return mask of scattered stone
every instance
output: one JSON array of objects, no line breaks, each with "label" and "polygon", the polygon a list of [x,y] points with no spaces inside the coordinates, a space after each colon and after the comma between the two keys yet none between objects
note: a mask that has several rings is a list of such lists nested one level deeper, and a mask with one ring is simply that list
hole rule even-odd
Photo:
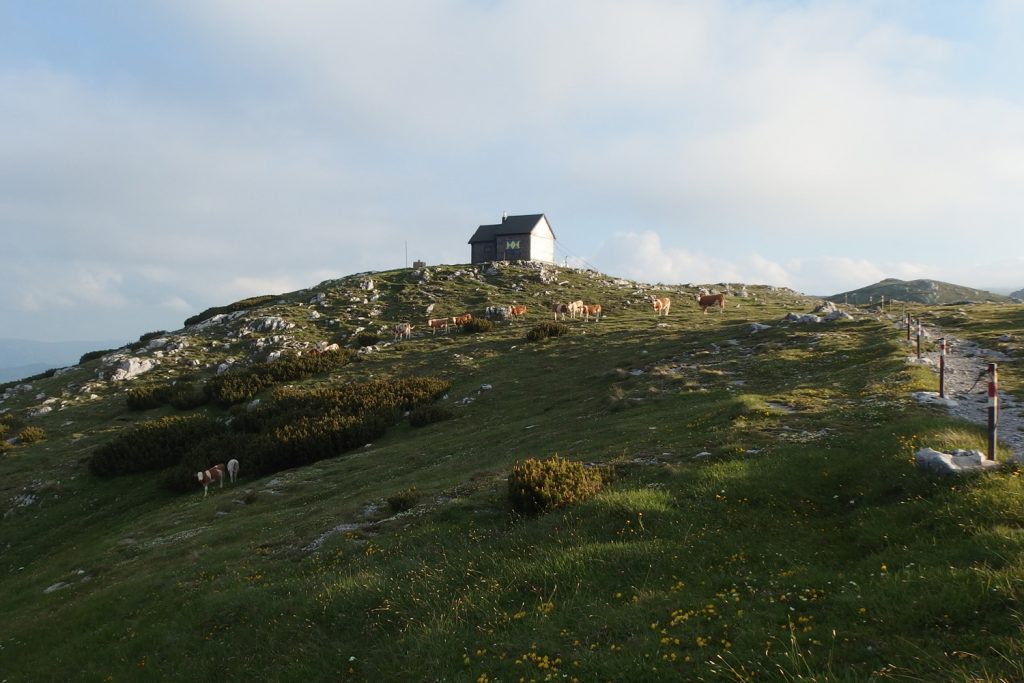
[{"label": "scattered stone", "polygon": [[918,467],[926,470],[945,475],[971,473],[998,466],[996,462],[985,459],[984,455],[979,450],[968,450],[958,449],[950,453],[941,452],[927,447],[918,451],[915,455],[915,461]]},{"label": "scattered stone", "polygon": [[248,330],[252,332],[268,332],[288,330],[295,327],[295,323],[290,323],[278,316],[267,316],[255,320],[248,325]]}]

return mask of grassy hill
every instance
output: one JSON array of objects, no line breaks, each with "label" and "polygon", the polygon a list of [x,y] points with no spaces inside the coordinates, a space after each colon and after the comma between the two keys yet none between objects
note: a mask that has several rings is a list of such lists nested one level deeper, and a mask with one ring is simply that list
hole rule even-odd
[{"label": "grassy hill", "polygon": [[857,305],[881,301],[883,296],[889,300],[893,300],[926,304],[949,304],[965,302],[991,302],[1006,303],[1010,301],[1009,297],[985,291],[929,279],[922,279],[907,281],[889,278],[874,284],[858,289],[833,295],[826,299],[838,303],[846,303]]},{"label": "grassy hill", "polygon": [[[128,383],[107,380],[115,358],[108,354],[26,387],[7,388],[0,406],[10,435],[27,425],[42,428],[43,439],[17,444],[0,456],[0,678],[5,680],[192,681],[844,680],[1024,681],[1024,486],[1016,466],[967,481],[938,480],[915,470],[911,456],[919,446],[984,448],[984,432],[909,400],[910,391],[937,388],[933,375],[904,361],[908,353],[893,319],[852,309],[854,320],[807,325],[780,322],[788,312],[809,313],[820,301],[786,290],[749,286],[730,298],[724,314],[701,314],[684,286],[645,286],[591,272],[522,265],[488,275],[468,266],[431,268],[429,280],[411,269],[364,274],[202,313],[187,327],[138,344],[129,355],[160,364]],[[87,467],[97,448],[163,416],[200,414],[244,423],[257,406],[127,409],[128,389],[209,382],[230,358],[236,368],[266,361],[272,351],[325,341],[351,345],[362,334],[404,320],[417,325],[411,340],[379,344],[342,368],[261,391],[260,406],[283,394],[414,376],[444,378],[451,418],[416,429],[404,420],[365,445],[313,464],[255,478],[242,459],[242,480],[234,486],[175,494],[162,485],[160,472],[97,478]],[[581,503],[536,516],[518,516],[509,510],[506,478],[515,461],[555,455],[600,466],[606,480],[601,493]],[[934,314],[963,335],[991,341],[999,334],[1024,335],[1024,315],[1017,306],[983,305]],[[529,306],[527,317],[477,334],[424,332],[424,318],[471,312],[514,302]],[[547,303],[579,299],[604,305],[600,322],[567,321],[568,335],[528,342],[528,330],[549,318]],[[644,297],[671,295],[672,314],[658,319]],[[1022,385],[1015,364],[1003,364],[1002,385],[1016,391]],[[272,315],[296,327],[252,333]]]}]

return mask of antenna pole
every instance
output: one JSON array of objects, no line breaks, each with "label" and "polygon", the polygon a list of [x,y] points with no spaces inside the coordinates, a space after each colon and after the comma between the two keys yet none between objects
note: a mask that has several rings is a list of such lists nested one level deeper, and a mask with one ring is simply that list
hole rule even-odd
[{"label": "antenna pole", "polygon": [[405,244],[405,267],[408,268],[408,243],[406,239]]}]

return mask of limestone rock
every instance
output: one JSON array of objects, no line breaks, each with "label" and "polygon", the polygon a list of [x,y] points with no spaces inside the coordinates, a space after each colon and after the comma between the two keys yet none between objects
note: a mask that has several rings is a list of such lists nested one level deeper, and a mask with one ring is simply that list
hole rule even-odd
[{"label": "limestone rock", "polygon": [[150,359],[143,359],[136,357],[132,357],[119,361],[110,377],[111,381],[122,381],[129,380],[151,370],[156,366],[156,362]]},{"label": "limestone rock", "polygon": [[918,467],[940,474],[950,475],[955,474],[961,474],[980,471],[987,468],[996,466],[996,462],[987,460],[979,450],[968,450],[958,449],[950,453],[941,452],[927,447],[919,450],[915,455],[915,461]]}]

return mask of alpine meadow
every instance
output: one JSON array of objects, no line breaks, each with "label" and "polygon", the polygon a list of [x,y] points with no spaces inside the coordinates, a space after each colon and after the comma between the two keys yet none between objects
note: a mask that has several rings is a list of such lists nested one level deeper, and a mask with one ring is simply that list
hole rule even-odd
[{"label": "alpine meadow", "polygon": [[[151,331],[125,347],[86,354],[78,364],[0,386],[0,681],[43,681],[957,681],[1024,681],[1024,484],[1009,445],[998,448],[999,466],[973,476],[942,477],[916,467],[920,448],[986,450],[986,427],[912,398],[939,385],[933,368],[916,362],[902,326],[906,313],[1001,354],[1000,390],[1024,399],[1018,361],[1024,351],[1024,308],[1014,303],[838,305],[841,315],[807,321],[824,299],[755,284],[705,283],[725,300],[701,311],[697,284],[645,284],[588,270],[525,262],[409,268],[347,276],[300,291],[243,300],[198,313],[177,331]],[[233,459],[241,463],[238,481],[213,481],[206,495],[196,473]],[[551,306],[578,301],[601,308],[560,315]],[[984,382],[964,401],[984,400]],[[657,312],[651,301],[666,298],[671,309]]]}]

